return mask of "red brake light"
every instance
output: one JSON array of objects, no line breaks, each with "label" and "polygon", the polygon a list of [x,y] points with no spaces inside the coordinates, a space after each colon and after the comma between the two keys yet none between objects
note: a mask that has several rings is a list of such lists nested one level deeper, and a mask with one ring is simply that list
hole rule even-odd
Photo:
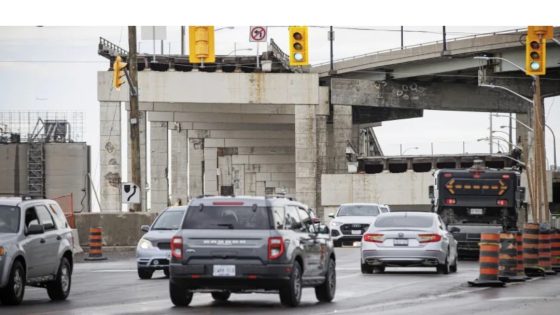
[{"label": "red brake light", "polygon": [[502,175],[502,178],[505,179],[509,179],[510,177],[510,175],[509,174],[506,174]]},{"label": "red brake light", "polygon": [[239,206],[244,205],[244,202],[240,201],[217,201],[213,202],[213,205],[220,206]]},{"label": "red brake light", "polygon": [[418,236],[420,240],[419,241],[420,243],[439,242],[442,238],[442,236],[438,234],[419,234]]},{"label": "red brake light", "polygon": [[452,173],[445,173],[442,175],[446,178],[451,178],[452,177]]},{"label": "red brake light", "polygon": [[171,253],[173,258],[180,260],[183,258],[183,240],[181,236],[174,236],[171,241]]},{"label": "red brake light", "polygon": [[271,260],[277,259],[283,255],[285,249],[284,246],[284,241],[282,237],[269,237],[268,242],[268,259]]},{"label": "red brake light", "polygon": [[378,243],[382,243],[383,241],[383,234],[374,234],[366,233],[368,234],[364,234],[363,239],[364,241],[369,242]]},{"label": "red brake light", "polygon": [[504,206],[504,207],[508,205],[508,201],[505,199],[499,199],[501,200],[497,200],[497,205],[500,206]]},{"label": "red brake light", "polygon": [[452,198],[446,198],[448,199],[444,199],[444,204],[449,205],[455,205],[456,203],[456,199]]}]

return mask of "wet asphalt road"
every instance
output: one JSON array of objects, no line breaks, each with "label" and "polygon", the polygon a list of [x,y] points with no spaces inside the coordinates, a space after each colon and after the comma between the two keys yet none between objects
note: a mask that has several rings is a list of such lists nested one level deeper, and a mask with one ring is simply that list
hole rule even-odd
[{"label": "wet asphalt road", "polygon": [[301,306],[293,310],[280,305],[278,294],[233,294],[229,302],[223,304],[215,303],[209,294],[195,294],[190,308],[177,308],[170,302],[168,294],[168,280],[164,278],[162,272],[155,272],[153,280],[139,280],[132,252],[125,254],[111,256],[110,260],[104,262],[76,263],[71,294],[67,302],[51,303],[44,289],[27,287],[23,304],[16,307],[0,306],[0,314],[185,314],[330,314],[505,314],[560,314],[560,276],[550,276],[544,279],[534,279],[529,282],[509,285],[504,288],[472,288],[467,286],[467,280],[474,280],[478,275],[478,265],[476,261],[461,261],[457,274],[441,275],[435,274],[435,268],[388,268],[385,274],[364,275],[359,271],[359,248],[337,248],[337,293],[333,303],[317,303],[313,289],[304,289]]}]

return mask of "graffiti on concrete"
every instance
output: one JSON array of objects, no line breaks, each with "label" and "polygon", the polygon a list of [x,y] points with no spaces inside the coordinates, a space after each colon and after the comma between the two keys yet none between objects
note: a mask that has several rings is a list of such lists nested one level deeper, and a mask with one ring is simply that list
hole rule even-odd
[{"label": "graffiti on concrete", "polygon": [[426,88],[419,86],[414,82],[407,84],[403,84],[399,87],[395,86],[392,91],[392,95],[407,101],[410,100],[414,101],[418,101],[421,97],[425,95]]},{"label": "graffiti on concrete", "polygon": [[113,142],[108,141],[105,146],[106,151],[109,153],[113,153],[115,149],[115,146],[111,143]]},{"label": "graffiti on concrete", "polygon": [[109,165],[118,165],[118,163],[116,159],[115,158],[111,158],[108,162]]}]

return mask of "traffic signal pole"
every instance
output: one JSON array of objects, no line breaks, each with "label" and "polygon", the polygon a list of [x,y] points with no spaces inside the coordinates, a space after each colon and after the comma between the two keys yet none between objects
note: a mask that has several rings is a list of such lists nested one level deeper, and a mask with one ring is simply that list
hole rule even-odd
[{"label": "traffic signal pole", "polygon": [[[129,69],[130,103],[130,118],[129,122],[131,149],[131,164],[132,182],[142,189],[142,179],[140,161],[140,147],[139,116],[138,85],[137,57],[136,40],[136,26],[128,26],[129,40],[129,57],[127,61]],[[142,208],[142,198],[140,198],[140,203],[132,205],[131,212],[140,212]]]}]

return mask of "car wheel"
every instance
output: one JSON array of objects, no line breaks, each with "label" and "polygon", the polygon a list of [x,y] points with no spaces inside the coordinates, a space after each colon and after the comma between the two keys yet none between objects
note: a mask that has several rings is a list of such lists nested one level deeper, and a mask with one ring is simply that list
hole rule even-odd
[{"label": "car wheel", "polygon": [[453,273],[456,273],[458,270],[458,259],[459,258],[455,257],[454,262],[450,267],[450,271]]},{"label": "car wheel", "polygon": [[325,282],[319,286],[315,287],[315,291],[316,297],[319,301],[324,302],[331,302],[334,298],[336,290],[336,264],[334,259],[329,259],[327,274],[325,276]]},{"label": "car wheel", "polygon": [[7,286],[0,290],[0,299],[4,305],[18,305],[22,302],[25,290],[26,279],[25,274],[25,270],[22,264],[19,260],[15,260],[13,264],[8,280]]},{"label": "car wheel", "polygon": [[56,301],[65,300],[68,296],[70,292],[71,284],[71,280],[72,268],[67,258],[63,257],[61,260],[55,280],[51,282],[47,283],[47,291],[48,295],[51,300]]},{"label": "car wheel", "polygon": [[437,273],[442,274],[449,274],[450,272],[450,270],[449,257],[446,257],[444,264],[439,264],[437,267]]},{"label": "car wheel", "polygon": [[373,273],[373,267],[367,264],[362,263],[361,266],[361,272],[364,274],[369,274]]},{"label": "car wheel", "polygon": [[302,293],[302,270],[301,265],[297,262],[295,262],[292,268],[292,272],[290,278],[286,286],[281,288],[279,293],[280,297],[281,303],[286,306],[293,307],[297,306],[300,302]]},{"label": "car wheel", "polygon": [[138,274],[139,278],[144,280],[149,279],[151,279],[152,276],[154,271],[146,268],[138,268]]},{"label": "car wheel", "polygon": [[169,284],[170,298],[172,302],[175,306],[188,306],[191,302],[193,297],[193,293],[182,286],[170,280]]},{"label": "car wheel", "polygon": [[385,267],[383,266],[375,266],[377,267],[373,267],[372,272],[376,274],[380,274],[385,272]]},{"label": "car wheel", "polygon": [[226,291],[224,292],[212,292],[211,294],[213,298],[213,299],[219,302],[225,302],[230,298],[231,294],[231,293]]},{"label": "car wheel", "polygon": [[165,277],[169,278],[170,274],[170,270],[167,268],[163,269],[163,270]]}]

